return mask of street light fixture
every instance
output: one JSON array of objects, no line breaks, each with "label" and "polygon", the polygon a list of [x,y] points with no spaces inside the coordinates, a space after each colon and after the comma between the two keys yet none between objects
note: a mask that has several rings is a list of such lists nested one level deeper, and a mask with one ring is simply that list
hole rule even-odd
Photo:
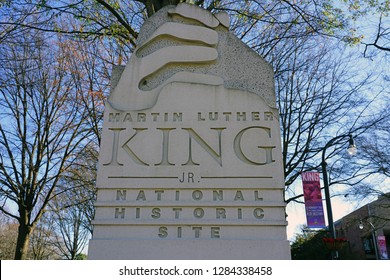
[{"label": "street light fixture", "polygon": [[354,142],[354,140],[352,136],[353,135],[349,135],[349,146],[347,150],[350,155],[352,156],[357,154],[357,148]]},{"label": "street light fixture", "polygon": [[[379,260],[379,252],[378,248],[377,239],[376,229],[374,225],[371,222],[367,220],[367,222],[370,226],[371,228],[371,232],[373,241],[375,256],[376,259]],[[364,225],[362,220],[360,220],[359,225],[359,229],[363,230],[364,229]]]},{"label": "street light fixture", "polygon": [[[340,135],[333,138],[326,144],[322,150],[322,159],[321,163],[323,178],[326,206],[327,209],[328,227],[330,235],[330,238],[336,238],[336,234],[333,219],[332,208],[331,204],[329,187],[328,176],[326,168],[327,164],[325,155],[328,148],[334,145],[336,140],[340,140],[343,138],[349,137],[349,145],[347,150],[350,155],[354,155],[357,153],[357,149],[351,134],[343,134],[345,135]],[[338,253],[335,251],[331,251],[332,259],[336,259],[338,257]]]}]

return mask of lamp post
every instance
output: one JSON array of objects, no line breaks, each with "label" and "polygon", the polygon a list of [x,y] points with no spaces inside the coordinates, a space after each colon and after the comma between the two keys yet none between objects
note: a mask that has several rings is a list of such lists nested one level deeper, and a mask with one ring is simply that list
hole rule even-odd
[{"label": "lamp post", "polygon": [[[371,232],[374,245],[375,258],[378,260],[380,259],[378,247],[377,238],[377,231],[375,227],[371,221],[369,220],[367,220],[367,222],[370,226],[371,228]],[[361,231],[364,227],[363,221],[361,220],[360,219],[359,225],[359,229],[361,229]],[[368,211],[369,217],[367,218],[371,219],[371,215],[370,206],[368,203],[367,208],[368,206]]]},{"label": "lamp post", "polygon": [[[323,178],[326,206],[327,209],[328,227],[331,238],[336,238],[336,234],[333,219],[332,209],[330,197],[328,177],[326,166],[327,166],[325,154],[327,149],[335,144],[335,141],[344,138],[349,137],[349,143],[348,152],[350,155],[354,155],[358,152],[354,142],[353,138],[351,134],[345,134],[343,135],[337,136],[333,138],[326,144],[322,150],[322,159],[321,163]],[[331,251],[332,259],[338,258],[338,251]]]}]

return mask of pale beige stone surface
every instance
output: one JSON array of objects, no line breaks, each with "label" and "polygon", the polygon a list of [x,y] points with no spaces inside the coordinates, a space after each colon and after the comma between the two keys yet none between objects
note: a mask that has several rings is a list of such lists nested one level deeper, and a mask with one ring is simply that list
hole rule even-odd
[{"label": "pale beige stone surface", "polygon": [[[290,259],[290,250],[286,235],[285,205],[283,201],[284,180],[281,153],[279,119],[274,99],[272,71],[268,64],[228,32],[226,16],[215,16],[196,7],[185,4],[163,10],[146,22],[142,30],[150,36],[141,35],[141,56],[134,55],[112,92],[105,110],[97,183],[98,192],[93,237],[89,246],[89,259]],[[171,27],[172,15],[193,26],[216,28],[206,31],[199,29],[192,34],[184,34],[177,30],[171,31],[163,26],[166,20]],[[148,90],[140,86],[146,79],[146,84],[156,82],[157,86]],[[198,41],[194,37],[210,31],[210,37]],[[215,46],[215,39],[212,34],[217,34],[218,41]],[[224,50],[233,56],[228,59]]]},{"label": "pale beige stone surface", "polygon": [[[278,240],[270,240],[260,243],[253,240],[242,240],[239,242],[233,242],[230,240],[208,240],[204,241],[194,240],[166,240],[162,241],[138,240],[131,243],[125,243],[121,240],[92,240],[90,245],[95,247],[100,253],[100,259],[113,259],[118,260],[125,259],[148,260],[170,260],[174,259],[183,260],[247,260],[265,259],[274,260],[289,259],[289,245],[286,241],[282,242]],[[145,250],[146,248],[153,248],[153,252]],[[112,255],[113,249],[117,254]],[[265,254],[266,256],[258,257]],[[166,248],[170,248],[168,252]]]}]

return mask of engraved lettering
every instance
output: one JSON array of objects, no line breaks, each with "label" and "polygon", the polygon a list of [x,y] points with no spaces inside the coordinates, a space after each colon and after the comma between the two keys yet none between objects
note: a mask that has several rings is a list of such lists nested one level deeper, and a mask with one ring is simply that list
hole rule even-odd
[{"label": "engraved lettering", "polygon": [[271,112],[264,112],[264,120],[267,121],[272,121],[273,119],[273,113]]},{"label": "engraved lettering", "polygon": [[137,113],[137,121],[140,122],[145,122],[146,120],[146,114],[144,113]]},{"label": "engraved lettering", "polygon": [[225,120],[228,121],[230,120],[230,117],[232,113],[230,112],[223,112],[224,117],[225,115]]},{"label": "engraved lettering", "polygon": [[122,218],[120,219],[124,219],[125,215],[125,208],[115,208],[115,219]]},{"label": "engraved lettering", "polygon": [[201,200],[203,198],[203,194],[202,191],[198,190],[195,190],[194,192],[193,190],[192,197],[194,200]]},{"label": "engraved lettering", "polygon": [[126,200],[126,190],[117,190],[116,200]]},{"label": "engraved lettering", "polygon": [[131,122],[133,121],[131,114],[132,113],[126,113],[124,117],[123,122],[128,122],[126,121]]},{"label": "engraved lettering", "polygon": [[223,199],[223,191],[221,190],[218,191],[214,190],[213,193],[213,200],[215,201],[219,200],[222,201]]},{"label": "engraved lettering", "polygon": [[146,198],[145,194],[143,190],[140,190],[136,199],[138,202],[138,200],[142,200],[145,201],[146,199]]},{"label": "engraved lettering", "polygon": [[188,183],[190,183],[190,182],[194,183],[194,173],[190,172],[188,172]]},{"label": "engraved lettering", "polygon": [[161,200],[162,195],[164,192],[164,190],[155,190],[155,192],[157,195],[157,199],[158,201]]},{"label": "engraved lettering", "polygon": [[[243,146],[247,139],[245,139],[247,131],[264,134],[271,140],[271,129],[266,127],[256,126],[252,126],[243,129],[236,135],[233,141],[233,150],[238,159],[247,164],[254,165],[262,165],[269,164],[275,161],[273,158],[273,150],[275,146],[260,145],[252,147],[260,150],[258,155],[248,152]],[[198,132],[191,128],[183,128],[188,134],[188,157],[186,161],[182,166],[192,165],[196,166],[200,165],[196,160],[195,156],[200,159],[204,157],[195,153],[195,143],[222,167],[223,163],[222,156],[222,132],[227,128],[219,127],[220,128],[209,128],[217,132],[213,143],[208,142],[198,134]],[[131,143],[136,139],[149,136],[147,128],[133,128],[134,132],[131,136],[121,147],[130,158],[136,163],[143,166],[149,166],[150,164],[141,159],[145,157],[140,153],[139,155]],[[171,131],[177,128],[155,128],[162,132],[162,140],[161,145],[162,149],[160,162],[153,164],[156,166],[176,166],[170,160],[171,151],[170,150],[170,143]],[[118,152],[120,133],[126,128],[110,128],[113,132],[112,156],[110,162],[103,164],[106,166],[124,166],[118,161],[119,151]],[[188,173],[188,178],[183,177],[178,180],[181,182],[195,183],[194,173]],[[261,156],[260,160],[255,157]]]},{"label": "engraved lettering", "polygon": [[195,234],[195,238],[200,238],[200,233],[202,229],[202,227],[192,227],[193,231],[194,229]]},{"label": "engraved lettering", "polygon": [[220,227],[211,227],[211,238],[220,238]]},{"label": "engraved lettering", "polygon": [[272,149],[276,148],[274,147],[276,146],[258,146],[259,149],[263,149],[264,150],[266,154],[264,162],[258,162],[251,160],[243,153],[241,145],[241,140],[245,132],[251,129],[258,129],[267,133],[268,137],[271,138],[271,133],[270,128],[262,127],[247,127],[239,132],[236,136],[234,140],[234,145],[233,143],[235,153],[236,155],[242,162],[253,165],[263,165],[271,163],[275,161],[272,157]]},{"label": "engraved lettering", "polygon": [[253,212],[255,218],[259,219],[263,219],[264,217],[264,212],[262,208],[255,208]]},{"label": "engraved lettering", "polygon": [[173,121],[175,122],[176,121],[180,121],[181,123],[182,119],[182,113],[181,112],[179,113],[173,113]]},{"label": "engraved lettering", "polygon": [[251,113],[252,117],[252,121],[260,121],[260,113],[258,112],[253,112]]},{"label": "engraved lettering", "polygon": [[195,208],[193,212],[195,218],[203,218],[204,216],[204,210],[201,208]]},{"label": "engraved lettering", "polygon": [[[176,231],[176,237],[178,238],[182,238],[183,236],[183,230],[182,226],[179,226],[174,229],[168,229],[168,227],[164,226],[160,226],[158,230],[158,235],[160,238],[164,238],[168,237],[169,233],[170,230]],[[210,237],[214,239],[217,239],[221,237],[221,233],[220,232],[221,228],[218,226],[211,226],[210,229]],[[204,227],[200,226],[191,226],[192,229],[194,233],[194,237],[197,238],[201,238],[201,233]]]},{"label": "engraved lettering", "polygon": [[205,119],[206,118],[202,117],[202,113],[200,112],[198,112],[198,121],[205,121]]},{"label": "engraved lettering", "polygon": [[161,209],[159,208],[154,208],[152,209],[152,213],[151,217],[155,219],[157,219],[161,217]]},{"label": "engraved lettering", "polygon": [[120,118],[120,113],[109,113],[109,120],[107,121],[112,122],[119,122]]},{"label": "engraved lettering", "polygon": [[214,121],[218,120],[218,112],[209,112],[209,120]]},{"label": "engraved lettering", "polygon": [[122,146],[122,147],[133,160],[138,164],[146,166],[150,166],[139,158],[128,145],[129,142],[137,135],[139,131],[143,131],[148,129],[146,128],[134,128],[135,132],[129,139],[129,140],[125,142]]},{"label": "engraved lettering", "polygon": [[110,128],[108,129],[113,131],[113,140],[112,155],[111,159],[109,163],[103,164],[105,166],[111,165],[116,166],[123,166],[123,164],[118,162],[118,147],[119,135],[122,130],[125,130],[125,128]]},{"label": "engraved lettering", "polygon": [[159,228],[159,232],[158,236],[161,238],[166,238],[168,236],[167,227],[161,227]]},{"label": "engraved lettering", "polygon": [[205,140],[200,137],[192,128],[184,128],[182,129],[187,131],[189,136],[189,156],[187,162],[182,166],[189,165],[198,165],[200,164],[194,162],[192,158],[192,139],[193,139],[217,162],[221,167],[222,165],[222,158],[221,141],[221,137],[222,131],[227,128],[210,128],[213,130],[217,131],[218,137],[218,153],[207,144]]},{"label": "engraved lettering", "polygon": [[182,237],[182,227],[178,227],[177,230],[177,237],[180,238]]},{"label": "engraved lettering", "polygon": [[176,191],[175,194],[175,200],[178,201],[179,201],[180,195],[180,191]]},{"label": "engraved lettering", "polygon": [[259,191],[255,190],[257,191],[254,191],[255,201],[261,201],[264,199],[261,197],[259,197]]},{"label": "engraved lettering", "polygon": [[157,129],[162,131],[163,133],[162,153],[162,159],[160,163],[154,165],[158,166],[162,165],[164,166],[171,165],[175,165],[171,163],[170,164],[168,157],[169,150],[168,152],[169,146],[169,137],[170,131],[176,129],[174,128],[157,128]]},{"label": "engraved lettering", "polygon": [[226,210],[223,208],[217,208],[216,211],[216,218],[219,219],[226,219]]},{"label": "engraved lettering", "polygon": [[179,182],[182,183],[186,181],[185,179],[187,174],[187,180],[188,183],[192,183],[196,182],[194,180],[194,174],[193,172],[189,172],[186,174],[187,173],[183,172],[181,178],[180,180],[179,178]]},{"label": "engraved lettering", "polygon": [[182,208],[174,208],[172,209],[175,213],[175,219],[179,219],[180,212],[182,211]]},{"label": "engraved lettering", "polygon": [[246,121],[246,112],[237,112],[237,121]]},{"label": "engraved lettering", "polygon": [[235,198],[234,196],[234,201],[238,201],[239,200],[244,201],[244,197],[241,191],[239,189],[236,193]]},{"label": "engraved lettering", "polygon": [[179,179],[180,184],[181,182],[182,184],[185,180],[185,172],[182,173],[182,177],[183,178]]},{"label": "engraved lettering", "polygon": [[152,119],[155,123],[158,119],[158,116],[161,114],[157,113],[151,113],[152,117]]}]

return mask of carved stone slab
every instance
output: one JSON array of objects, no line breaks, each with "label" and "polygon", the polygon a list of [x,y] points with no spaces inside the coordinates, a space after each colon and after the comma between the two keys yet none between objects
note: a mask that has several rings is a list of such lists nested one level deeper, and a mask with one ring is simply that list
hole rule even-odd
[{"label": "carved stone slab", "polygon": [[272,70],[267,63],[228,31],[229,19],[226,14],[214,15],[198,7],[187,4],[178,4],[161,10],[147,21],[141,30],[138,47],[120,77],[113,77],[113,89],[106,106],[105,112],[97,182],[98,194],[94,224],[94,234],[89,246],[89,259],[290,259],[290,250],[286,235],[285,205],[283,201],[284,178],[281,157],[280,131],[274,91]]}]

